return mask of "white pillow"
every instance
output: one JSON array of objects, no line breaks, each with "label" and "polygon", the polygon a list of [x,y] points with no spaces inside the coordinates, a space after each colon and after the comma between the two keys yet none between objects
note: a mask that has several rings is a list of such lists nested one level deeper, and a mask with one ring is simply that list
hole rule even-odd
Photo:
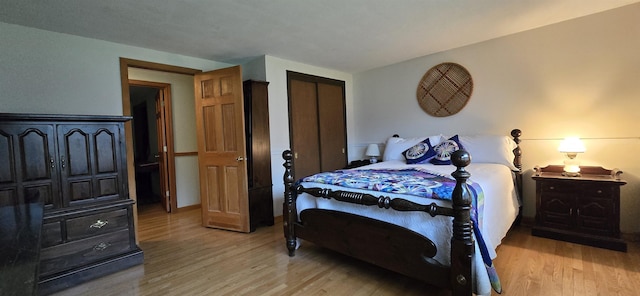
[{"label": "white pillow", "polygon": [[420,142],[428,138],[433,146],[434,146],[440,143],[443,135],[434,135],[436,136],[410,138],[406,139],[398,137],[391,137],[388,139],[384,148],[383,161],[396,160],[400,160],[404,161],[405,159],[402,153],[406,150]]},{"label": "white pillow", "polygon": [[460,143],[471,155],[472,159],[472,163],[495,163],[505,165],[515,171],[519,169],[515,167],[513,163],[514,157],[513,150],[518,146],[509,136],[483,135],[475,135],[473,136],[459,136]]}]

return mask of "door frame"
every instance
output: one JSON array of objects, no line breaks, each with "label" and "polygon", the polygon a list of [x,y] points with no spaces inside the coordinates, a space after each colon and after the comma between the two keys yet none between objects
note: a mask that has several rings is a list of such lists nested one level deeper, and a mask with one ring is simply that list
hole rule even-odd
[{"label": "door frame", "polygon": [[[173,134],[172,117],[171,84],[148,81],[134,80],[128,80],[130,86],[138,86],[158,89],[162,96],[164,102],[162,105],[163,111],[165,115],[163,123],[164,127],[156,126],[158,130],[164,129],[165,132],[162,139],[158,138],[158,142],[166,143],[166,151],[158,151],[158,153],[164,153],[163,163],[159,164],[159,169],[165,171],[164,174],[168,180],[160,180],[168,186],[167,190],[161,192],[163,205],[169,214],[170,213],[174,212],[177,207],[176,188],[175,161]],[[169,203],[167,208],[166,199],[169,198]],[[163,176],[162,171],[159,176]],[[167,195],[166,191],[168,191],[168,197]]]},{"label": "door frame", "polygon": [[[119,59],[123,114],[125,116],[132,116],[132,109],[130,103],[129,81],[128,72],[128,68],[136,68],[180,74],[191,75],[202,72],[202,70],[156,63],[120,57]],[[126,149],[129,195],[132,200],[137,200],[135,181],[135,167],[133,155],[134,155],[132,122],[128,120],[125,124],[125,133]],[[137,234],[137,205],[134,203],[134,220]],[[139,236],[136,234],[136,242]]]}]

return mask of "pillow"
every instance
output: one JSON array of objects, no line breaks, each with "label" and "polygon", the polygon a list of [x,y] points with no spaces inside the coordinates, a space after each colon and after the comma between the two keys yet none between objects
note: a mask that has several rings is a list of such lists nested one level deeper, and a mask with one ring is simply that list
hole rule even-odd
[{"label": "pillow", "polygon": [[442,135],[434,135],[436,136],[422,137],[410,138],[406,139],[397,137],[390,137],[387,141],[384,148],[383,157],[382,161],[396,160],[400,160],[405,161],[404,157],[402,153],[409,148],[428,138],[430,141],[431,145],[437,145],[442,140]]},{"label": "pillow", "polygon": [[518,171],[518,168],[514,166],[513,162],[514,158],[513,150],[518,146],[509,136],[485,135],[476,135],[472,136],[460,136],[460,141],[467,151],[471,154],[473,163],[493,163],[507,165],[511,170]]},{"label": "pillow", "polygon": [[406,150],[402,153],[406,160],[406,164],[416,164],[425,163],[434,157],[436,153],[431,144],[429,137]]},{"label": "pillow", "polygon": [[451,154],[456,151],[460,149],[465,149],[460,142],[458,135],[454,135],[454,136],[440,143],[434,147],[436,154],[430,161],[433,165],[451,165]]}]

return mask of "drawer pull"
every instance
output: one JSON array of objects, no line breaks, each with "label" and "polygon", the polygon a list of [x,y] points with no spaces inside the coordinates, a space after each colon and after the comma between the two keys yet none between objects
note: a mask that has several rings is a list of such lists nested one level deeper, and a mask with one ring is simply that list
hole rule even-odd
[{"label": "drawer pull", "polygon": [[108,224],[108,220],[97,220],[96,222],[90,225],[90,228],[101,228],[107,225]]},{"label": "drawer pull", "polygon": [[93,247],[94,250],[97,251],[103,251],[108,248],[111,244],[103,242],[101,242]]},{"label": "drawer pull", "polygon": [[550,186],[549,188],[550,190],[554,190],[556,188],[554,186]]},{"label": "drawer pull", "polygon": [[597,190],[598,195],[599,194],[602,194],[602,190]]}]

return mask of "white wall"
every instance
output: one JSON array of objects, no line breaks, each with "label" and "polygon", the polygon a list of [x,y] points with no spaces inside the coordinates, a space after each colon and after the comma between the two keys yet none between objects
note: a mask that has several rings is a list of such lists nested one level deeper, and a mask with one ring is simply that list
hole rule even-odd
[{"label": "white wall", "polygon": [[[628,184],[622,187],[621,206],[621,231],[626,232],[640,232],[640,225],[635,217],[640,215],[640,160],[637,153],[640,149],[640,125],[637,118],[640,107],[640,27],[640,3],[618,9],[460,48],[360,73],[354,74],[354,103],[355,109],[350,140],[355,145],[373,142],[382,143],[395,132],[403,136],[418,136],[439,133],[450,134],[507,134],[513,128],[521,128],[523,135],[523,164],[526,171],[524,215],[532,218],[535,214],[535,186],[530,177],[532,168],[537,165],[562,164],[563,156],[556,151],[560,139],[566,136],[576,135],[586,139],[587,152],[577,156],[583,165],[595,165],[621,169]],[[443,62],[455,62],[465,66],[474,79],[474,93],[467,105],[458,115],[442,118],[435,118],[422,111],[416,100],[416,88],[424,73],[433,66]]]},{"label": "white wall", "polygon": [[0,89],[3,93],[0,97],[0,112],[28,113],[75,114],[122,115],[122,98],[120,80],[119,58],[122,57],[178,66],[207,70],[222,68],[231,65],[223,63],[157,51],[98,40],[57,33],[4,23],[0,23]]}]

